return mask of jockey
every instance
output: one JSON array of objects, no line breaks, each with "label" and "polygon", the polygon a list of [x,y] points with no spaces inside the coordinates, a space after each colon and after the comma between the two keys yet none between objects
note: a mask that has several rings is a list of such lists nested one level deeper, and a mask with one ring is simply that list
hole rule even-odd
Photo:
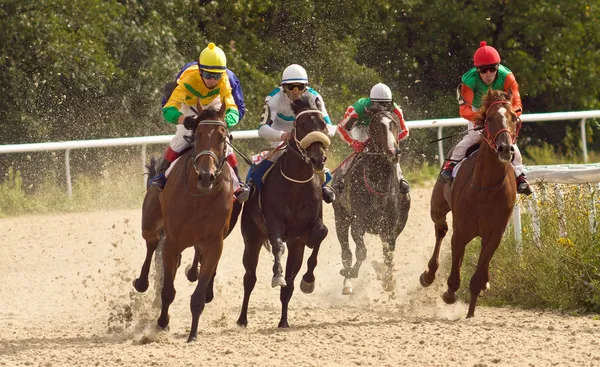
[{"label": "jockey", "polygon": [[[308,86],[308,77],[304,68],[296,64],[291,64],[283,71],[281,85],[273,90],[265,99],[264,112],[258,130],[259,136],[270,142],[273,148],[277,148],[291,137],[295,115],[291,105],[293,101],[306,97],[322,112],[326,124],[331,126],[331,122],[323,100],[320,94]],[[268,169],[283,154],[283,150],[276,150],[269,156],[264,152],[254,157],[256,164],[251,167],[248,176],[257,189],[262,188],[262,178]],[[330,178],[329,172],[325,172],[327,177],[322,186],[323,200],[328,203],[334,202],[335,196],[330,187],[326,185]]]},{"label": "jockey", "polygon": [[[336,189],[339,191],[343,190],[344,186],[343,178],[345,173],[350,166],[355,157],[361,153],[366,147],[368,139],[368,127],[371,121],[372,111],[390,111],[398,118],[400,130],[398,137],[398,141],[405,139],[409,134],[408,126],[406,126],[402,111],[399,107],[393,100],[391,91],[389,87],[382,83],[378,83],[371,89],[369,98],[362,98],[347,108],[346,112],[343,119],[338,125],[338,132],[341,138],[349,144],[356,151],[339,167],[341,176]],[[400,189],[402,193],[408,193],[410,190],[410,186],[406,180],[402,177],[402,171],[398,162],[396,167],[400,185]]]},{"label": "jockey", "polygon": [[[176,85],[171,82],[165,86],[165,91],[163,110],[163,117],[169,122],[177,125],[176,133],[165,153],[163,162],[159,168],[156,176],[152,181],[152,185],[162,190],[166,184],[165,173],[170,165],[190,144],[186,138],[191,136],[197,113],[195,108],[198,98],[203,108],[213,107],[220,108],[221,103],[226,103],[226,110],[225,121],[229,129],[233,128],[239,121],[245,112],[245,107],[239,81],[235,75],[226,68],[226,57],[223,51],[213,43],[209,43],[199,56],[199,63],[188,63],[178,75]],[[228,148],[227,161],[234,171],[241,186],[235,193],[236,198],[240,203],[248,199],[249,189],[239,178],[237,160],[232,151]]]},{"label": "jockey", "polygon": [[[440,175],[447,182],[451,182],[453,178],[452,172],[457,162],[463,159],[469,147],[480,142],[482,137],[481,132],[472,129],[473,115],[480,107],[485,94],[490,90],[499,90],[512,93],[512,106],[519,117],[522,112],[522,105],[518,85],[514,75],[510,70],[500,63],[501,59],[497,50],[482,41],[473,58],[474,62],[474,67],[465,73],[462,77],[459,94],[460,115],[469,121],[469,132],[454,148],[452,157],[445,162]],[[518,147],[514,143],[514,157],[512,162],[516,176],[518,193],[529,195],[533,192],[526,179],[523,169],[522,156]]]}]

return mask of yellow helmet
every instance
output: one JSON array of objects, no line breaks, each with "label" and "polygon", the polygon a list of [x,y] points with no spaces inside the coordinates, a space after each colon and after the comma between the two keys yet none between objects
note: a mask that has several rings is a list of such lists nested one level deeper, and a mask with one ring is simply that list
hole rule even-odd
[{"label": "yellow helmet", "polygon": [[199,60],[199,69],[207,71],[216,73],[225,71],[226,67],[226,57],[222,49],[218,47],[212,42],[200,53]]}]

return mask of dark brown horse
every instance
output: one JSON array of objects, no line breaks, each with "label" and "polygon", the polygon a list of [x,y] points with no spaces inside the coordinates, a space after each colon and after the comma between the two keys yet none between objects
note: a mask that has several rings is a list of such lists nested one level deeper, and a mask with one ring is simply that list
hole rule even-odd
[{"label": "dark brown horse", "polygon": [[181,161],[172,168],[167,185],[160,194],[154,189],[149,190],[143,203],[142,235],[146,241],[147,253],[139,278],[134,280],[134,286],[138,292],[144,292],[148,287],[148,275],[152,256],[161,239],[161,235],[164,231],[163,255],[164,281],[162,289],[162,310],[157,322],[159,327],[166,328],[169,323],[168,309],[175,296],[174,279],[180,260],[182,251],[189,247],[194,246],[197,258],[200,262],[200,270],[196,267],[188,272],[188,280],[198,280],[196,288],[191,297],[192,324],[188,342],[196,340],[199,318],[206,304],[213,299],[213,284],[217,266],[223,247],[223,241],[233,227],[231,220],[234,206],[233,199],[233,179],[230,170],[226,165],[226,148],[227,126],[223,119],[225,112],[224,103],[219,111],[205,110],[198,104],[198,121],[194,131],[194,137],[192,149],[180,157]]},{"label": "dark brown horse", "polygon": [[[287,149],[273,166],[260,193],[253,196],[245,203],[241,221],[241,227],[245,245],[243,264],[245,268],[243,305],[237,324],[244,327],[247,325],[247,315],[249,299],[256,282],[256,269],[261,247],[269,241],[274,255],[272,287],[281,286],[280,297],[282,305],[280,328],[289,328],[287,317],[288,305],[294,290],[294,280],[301,267],[305,246],[313,249],[307,263],[308,268],[302,279],[300,287],[303,292],[310,293],[314,290],[314,271],[320,246],[328,231],[322,220],[322,193],[320,177],[323,173],[327,148],[330,143],[323,114],[305,101],[297,101],[291,105],[296,115],[292,136],[287,143]],[[287,245],[289,251],[284,279],[281,258]]]},{"label": "dark brown horse", "polygon": [[[393,290],[394,283],[393,274],[393,261],[396,239],[405,227],[410,207],[410,194],[401,194],[397,168],[399,160],[398,137],[399,123],[390,112],[382,111],[374,114],[369,124],[369,138],[366,148],[352,163],[345,175],[345,187],[333,204],[335,215],[337,237],[341,244],[343,269],[339,273],[345,277],[343,294],[352,294],[351,278],[358,278],[359,268],[366,258],[367,250],[363,238],[366,232],[380,236],[382,241],[385,269],[382,276],[384,289],[388,291]],[[356,246],[356,263],[352,265],[353,256],[349,246],[349,227]],[[341,179],[339,171],[334,173],[333,182]]]},{"label": "dark brown horse", "polygon": [[513,145],[517,138],[519,120],[510,103],[511,95],[500,91],[490,91],[486,96],[480,111],[475,117],[475,124],[483,127],[484,135],[480,148],[463,162],[451,186],[438,179],[432,193],[430,214],[435,225],[436,241],[434,252],[428,264],[428,270],[421,275],[420,280],[422,286],[427,287],[434,281],[439,264],[440,245],[448,230],[446,216],[449,211],[453,211],[452,260],[451,272],[448,281],[448,289],[441,298],[450,305],[456,301],[456,292],[460,286],[460,270],[466,246],[476,236],[482,237],[482,245],[477,268],[470,281],[470,302],[467,318],[473,317],[477,299],[481,291],[489,289],[489,263],[501,240],[516,201],[516,185],[511,161],[514,151]]}]

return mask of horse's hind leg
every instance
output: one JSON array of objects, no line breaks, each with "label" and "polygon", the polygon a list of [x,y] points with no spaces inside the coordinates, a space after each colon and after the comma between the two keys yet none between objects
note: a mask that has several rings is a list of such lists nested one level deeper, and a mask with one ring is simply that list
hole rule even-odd
[{"label": "horse's hind leg", "polygon": [[385,269],[382,278],[383,289],[387,292],[388,291],[393,291],[395,287],[395,281],[393,272],[394,268],[395,236],[386,236],[383,240],[383,253]]},{"label": "horse's hind leg", "polygon": [[[191,296],[190,307],[192,315],[192,323],[190,333],[187,343],[197,340],[197,333],[199,318],[203,311],[206,303],[206,293],[208,286],[212,281],[222,252],[223,244],[223,238],[214,238],[206,245],[210,247],[211,251],[205,251],[202,256],[201,265],[197,284],[195,290]],[[212,284],[211,285],[211,294],[212,292]]]},{"label": "horse's hind leg", "polygon": [[195,245],[194,249],[195,249],[193,261],[191,265],[186,270],[186,275],[187,279],[191,282],[195,282],[198,278],[198,273],[199,271],[198,266],[201,260],[201,251],[199,247]]},{"label": "horse's hind leg", "polygon": [[166,328],[169,323],[169,319],[168,310],[175,297],[176,291],[174,287],[174,282],[179,254],[175,249],[175,244],[167,237],[164,242],[163,255],[164,278],[162,291],[161,295],[162,303],[161,313],[158,319],[157,323],[160,328]]},{"label": "horse's hind leg", "polygon": [[160,233],[162,225],[162,219],[159,195],[155,190],[149,190],[144,199],[142,214],[142,235],[146,242],[146,256],[138,279],[134,279],[133,284],[134,288],[139,292],[145,292],[149,285],[148,276],[153,255],[160,241]]},{"label": "horse's hind leg", "polygon": [[476,270],[471,279],[470,284],[470,303],[467,318],[473,317],[477,299],[481,291],[486,290],[489,285],[489,264],[500,242],[501,243],[502,231],[499,236],[487,237],[482,239],[482,246]]},{"label": "horse's hind leg", "polygon": [[307,271],[303,276],[300,285],[300,289],[305,293],[313,293],[315,286],[315,281],[314,270],[317,265],[317,259],[321,243],[324,240],[328,233],[328,229],[324,224],[320,218],[312,229],[307,240],[307,246],[313,250],[307,262]]},{"label": "horse's hind leg", "polygon": [[280,299],[282,306],[281,318],[278,327],[281,328],[289,328],[288,319],[288,306],[294,290],[294,280],[301,267],[302,263],[305,245],[302,243],[290,243],[288,258],[286,266],[286,274],[285,276],[287,284],[286,286],[281,288],[280,295]]},{"label": "horse's hind leg", "polygon": [[444,185],[437,181],[432,192],[430,216],[434,224],[436,242],[432,256],[428,263],[428,270],[421,274],[420,278],[420,282],[423,287],[427,287],[432,284],[435,279],[439,264],[440,250],[442,242],[448,231],[448,224],[446,218],[447,213],[450,211],[450,207],[444,196]]},{"label": "horse's hind leg", "polygon": [[272,247],[272,252],[274,256],[272,287],[286,287],[286,282],[283,273],[283,268],[281,264],[281,260],[285,250],[285,245],[282,239],[283,233],[283,226],[278,218],[272,216],[266,219],[268,236]]}]

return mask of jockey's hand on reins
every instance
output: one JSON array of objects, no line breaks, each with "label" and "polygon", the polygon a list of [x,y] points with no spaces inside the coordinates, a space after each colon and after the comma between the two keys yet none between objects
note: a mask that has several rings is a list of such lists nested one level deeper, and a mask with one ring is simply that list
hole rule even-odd
[{"label": "jockey's hand on reins", "polygon": [[198,116],[186,116],[183,122],[183,126],[187,129],[189,130],[193,130],[196,123],[197,117]]}]

